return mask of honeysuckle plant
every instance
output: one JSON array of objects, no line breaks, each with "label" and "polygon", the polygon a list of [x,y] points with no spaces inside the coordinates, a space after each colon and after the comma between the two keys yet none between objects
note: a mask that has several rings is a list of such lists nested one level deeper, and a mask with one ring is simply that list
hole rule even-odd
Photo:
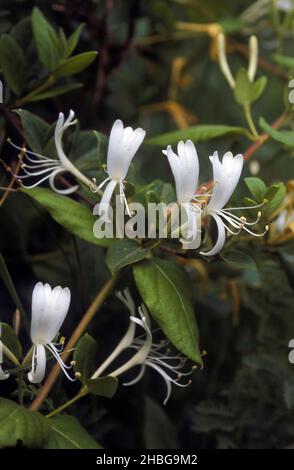
[{"label": "honeysuckle plant", "polygon": [[[255,390],[257,377],[247,372],[248,365],[284,377],[288,374],[272,371],[273,351],[288,345],[291,326],[293,259],[293,184],[290,169],[293,162],[293,104],[288,100],[280,117],[271,112],[266,95],[268,86],[274,86],[276,109],[280,109],[294,59],[280,53],[273,57],[280,67],[258,58],[264,46],[255,33],[244,39],[233,36],[240,28],[239,20],[231,28],[229,36],[221,23],[184,23],[175,16],[171,37],[184,40],[178,32],[208,34],[212,41],[205,60],[211,60],[209,73],[205,70],[197,98],[189,87],[198,87],[190,71],[192,58],[174,57],[167,74],[145,60],[153,40],[165,45],[166,35],[153,35],[133,39],[148,73],[155,73],[149,85],[124,58],[135,53],[130,44],[113,43],[112,33],[102,46],[101,57],[94,61],[101,42],[95,29],[100,20],[83,24],[68,34],[50,23],[40,9],[34,8],[28,19],[0,37],[0,67],[4,85],[4,100],[1,110],[2,139],[0,177],[0,254],[1,298],[0,359],[0,447],[17,446],[47,448],[100,448],[95,439],[85,429],[92,429],[87,417],[98,423],[105,410],[111,414],[108,399],[118,400],[119,407],[135,417],[136,403],[140,403],[140,423],[144,412],[149,420],[140,436],[151,426],[167,428],[172,420],[167,417],[170,409],[206,440],[212,431],[218,439],[239,439],[245,433],[238,418],[248,408],[235,398],[245,395],[247,386]],[[282,400],[292,409],[290,396],[294,380],[284,378]],[[72,78],[82,71],[87,86],[64,100],[61,96],[82,86]],[[151,91],[155,75],[162,81],[160,102],[149,103],[158,92]],[[125,83],[122,62],[132,78],[132,94]],[[191,114],[184,106],[183,87],[190,93]],[[210,98],[217,113],[208,120]],[[283,83],[272,85],[270,71]],[[179,127],[172,131],[166,113]],[[288,158],[284,173],[278,158]],[[291,20],[290,11],[282,9],[286,19]],[[246,398],[252,407],[252,389]],[[245,56],[233,61],[237,51]],[[221,428],[224,415],[229,425]],[[105,12],[104,24],[112,21]],[[270,400],[266,409],[280,400]],[[162,20],[154,30],[162,31]],[[245,19],[257,10],[246,11]],[[269,381],[266,401],[272,390]]]}]

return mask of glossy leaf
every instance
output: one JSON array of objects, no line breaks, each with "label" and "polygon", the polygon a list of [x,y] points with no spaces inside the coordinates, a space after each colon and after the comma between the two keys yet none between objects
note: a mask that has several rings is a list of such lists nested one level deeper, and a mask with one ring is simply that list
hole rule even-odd
[{"label": "glossy leaf", "polygon": [[0,338],[2,342],[14,355],[18,360],[21,359],[22,355],[22,347],[18,338],[15,332],[11,326],[6,323],[4,323],[0,322],[1,327],[0,332],[1,330],[1,334]]},{"label": "glossy leaf", "polygon": [[89,379],[94,372],[97,367],[97,356],[98,348],[96,340],[90,335],[87,333],[81,337],[74,352],[73,358],[75,362],[74,368],[76,372],[80,373],[81,377],[80,379],[82,383],[86,383],[87,379]]},{"label": "glossy leaf", "polygon": [[0,448],[7,447],[13,447],[20,442],[24,447],[31,448],[38,448],[42,447],[49,435],[49,426],[46,418],[36,411],[32,411],[20,406],[13,402],[4,398],[0,398]]},{"label": "glossy leaf", "polygon": [[56,66],[58,62],[60,55],[59,42],[55,31],[43,14],[39,8],[34,7],[32,13],[32,28],[39,59],[42,64],[50,70],[53,70]]},{"label": "glossy leaf", "polygon": [[100,377],[93,379],[89,379],[86,381],[86,385],[90,393],[107,398],[112,398],[116,392],[118,386],[118,382],[117,378],[110,376],[106,376],[104,377]]},{"label": "glossy leaf", "polygon": [[138,262],[146,257],[150,256],[150,251],[148,248],[144,248],[133,240],[129,239],[121,239],[114,242],[108,250],[106,257],[106,263],[112,273],[114,273],[120,269],[124,267]]},{"label": "glossy leaf", "polygon": [[254,177],[248,177],[244,179],[244,180],[249,190],[257,202],[262,202],[265,196],[265,195],[267,188],[265,184],[260,178]]},{"label": "glossy leaf", "polygon": [[80,72],[90,65],[95,59],[98,53],[94,51],[88,51],[90,52],[85,52],[69,58],[57,67],[54,71],[54,75],[57,77],[65,77],[70,76],[76,74]]},{"label": "glossy leaf", "polygon": [[82,87],[84,85],[81,83],[69,83],[69,84],[57,86],[38,94],[33,95],[31,99],[30,97],[30,102],[37,101],[39,101],[51,98],[73,91]]},{"label": "glossy leaf", "polygon": [[237,127],[224,125],[198,125],[187,129],[174,131],[158,135],[145,140],[145,144],[157,145],[165,147],[169,145],[177,144],[180,140],[186,140],[191,139],[195,143],[208,141],[217,138],[229,135],[239,135],[247,137],[250,135],[247,129],[241,127]]},{"label": "glossy leaf", "polygon": [[290,146],[294,146],[294,135],[293,131],[281,130],[277,130],[275,129],[267,123],[265,119],[261,117],[259,121],[259,124],[262,129],[267,133],[275,140],[283,144]]},{"label": "glossy leaf", "polygon": [[252,92],[251,83],[249,79],[247,70],[244,68],[240,68],[238,71],[236,78],[236,82],[234,92],[234,96],[238,104],[242,106],[247,106],[251,101],[251,94]]},{"label": "glossy leaf", "polygon": [[151,314],[171,342],[184,354],[198,363],[202,364],[201,355],[199,349],[199,338],[198,329],[195,317],[191,295],[193,288],[185,270],[173,262],[157,258],[153,258],[134,265],[133,270],[136,284],[144,302],[147,306]]},{"label": "glossy leaf", "polygon": [[100,449],[101,447],[88,433],[80,424],[75,417],[68,415],[60,415],[48,419],[48,424],[50,428],[49,436],[44,448],[49,449]]},{"label": "glossy leaf", "polygon": [[282,182],[280,183],[274,184],[269,187],[265,195],[265,197],[268,201],[268,202],[265,208],[265,215],[268,217],[272,215],[279,207],[282,203],[284,199],[286,194],[286,190],[285,186]]},{"label": "glossy leaf", "polygon": [[32,150],[39,153],[42,152],[45,142],[46,135],[50,127],[44,120],[30,112],[23,109],[19,109],[15,111],[20,117],[22,126],[26,141]]},{"label": "glossy leaf", "polygon": [[85,23],[81,23],[76,29],[69,37],[67,40],[66,55],[67,57],[70,56],[75,49],[79,40],[81,33],[85,26]]},{"label": "glossy leaf", "polygon": [[0,39],[0,62],[1,70],[7,83],[9,87],[17,96],[21,95],[22,91],[24,90],[26,83],[26,62],[23,50],[21,48],[13,37],[7,34],[3,34]]},{"label": "glossy leaf", "polygon": [[70,232],[84,240],[99,246],[109,246],[113,240],[109,239],[96,238],[93,233],[93,228],[96,218],[88,208],[77,202],[65,196],[57,194],[46,188],[41,188],[36,188],[30,189],[22,188],[21,191],[22,191],[34,199],[46,209],[57,222]]}]

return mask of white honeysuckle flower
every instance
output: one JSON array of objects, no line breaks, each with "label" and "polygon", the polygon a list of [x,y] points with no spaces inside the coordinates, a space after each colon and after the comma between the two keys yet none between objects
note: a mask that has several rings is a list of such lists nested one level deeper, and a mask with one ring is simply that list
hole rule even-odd
[{"label": "white honeysuckle flower", "polygon": [[[50,187],[57,193],[66,195],[75,192],[80,186],[76,185],[66,189],[58,189],[55,184],[55,178],[60,174],[64,172],[69,172],[76,178],[83,183],[92,188],[93,186],[93,182],[80,172],[67,157],[63,149],[62,141],[65,130],[77,122],[74,111],[70,110],[68,117],[65,119],[64,114],[60,112],[55,128],[54,138],[58,159],[53,159],[32,151],[17,146],[9,140],[12,145],[23,153],[24,157],[24,162],[20,165],[25,175],[17,175],[17,177],[23,186],[28,189],[33,188],[39,185],[48,179]],[[23,180],[28,178],[37,178],[37,181],[30,185],[25,185]]]},{"label": "white honeysuckle flower", "polygon": [[218,154],[217,150],[210,158],[213,168],[213,175],[214,185],[212,194],[205,210],[205,214],[211,216],[216,222],[218,233],[217,240],[213,248],[206,252],[201,252],[202,255],[211,256],[216,254],[223,248],[226,237],[226,231],[234,235],[239,234],[242,229],[255,236],[263,236],[268,229],[267,227],[264,233],[258,234],[254,233],[249,227],[254,225],[259,222],[261,215],[259,211],[256,221],[248,222],[244,216],[238,217],[230,211],[241,210],[248,210],[261,207],[263,203],[255,206],[224,208],[234,191],[239,181],[243,166],[243,155],[239,154],[234,157],[232,152],[225,152],[221,163]]},{"label": "white honeysuckle flower", "polygon": [[[92,376],[91,378],[95,379],[101,375],[104,371],[116,358],[121,352],[129,347],[132,343],[134,339],[135,333],[135,323],[132,321],[130,321],[129,326],[125,334],[121,340],[110,355],[100,366]],[[126,289],[122,292],[117,292],[116,295],[119,300],[127,307],[132,317],[136,317],[136,310],[134,302],[128,289]]]},{"label": "white honeysuckle flower", "polygon": [[130,164],[142,142],[143,142],[146,132],[141,128],[133,129],[130,126],[125,128],[121,120],[116,120],[113,125],[110,133],[107,157],[107,166],[106,170],[108,177],[92,192],[96,192],[99,190],[107,183],[108,183],[105,189],[100,203],[99,212],[99,216],[103,216],[107,221],[109,218],[107,213],[107,209],[110,205],[111,198],[117,185],[119,185],[119,187],[121,202],[125,204],[129,217],[131,215],[124,192],[124,185]]},{"label": "white honeysuckle flower", "polygon": [[163,152],[167,157],[174,177],[176,189],[177,201],[180,206],[185,210],[187,218],[187,239],[180,239],[184,243],[189,244],[189,240],[192,239],[194,248],[198,248],[201,242],[201,230],[200,223],[201,207],[197,198],[195,195],[198,185],[199,171],[199,163],[196,148],[191,140],[187,140],[186,142],[180,141],[177,146],[177,150],[178,154],[174,153],[170,145]]},{"label": "white honeysuckle flower", "polygon": [[[181,387],[188,387],[191,383],[191,379],[184,383],[179,382],[184,378],[192,374],[197,367],[195,364],[190,370],[184,372],[183,369],[187,364],[187,359],[179,354],[174,356],[170,355],[168,348],[170,342],[164,341],[158,343],[152,342],[152,332],[150,331],[148,323],[147,310],[145,310],[143,318],[141,315],[141,319],[137,319],[137,324],[145,330],[146,334],[146,339],[136,338],[130,346],[130,348],[138,352],[129,360],[128,368],[131,368],[137,365],[141,366],[138,375],[132,380],[122,385],[126,386],[130,386],[135,384],[141,380],[146,370],[146,367],[149,367],[157,372],[163,379],[166,385],[166,395],[163,404],[166,404],[170,397],[172,389],[172,384]],[[126,371],[124,370],[118,373],[116,370],[116,376]]]},{"label": "white honeysuckle flower", "polygon": [[34,287],[32,298],[32,307],[31,330],[30,334],[33,345],[32,360],[32,369],[28,374],[29,381],[33,383],[40,383],[44,377],[46,369],[46,348],[50,351],[57,361],[65,374],[70,380],[74,380],[69,375],[66,370],[71,367],[65,365],[59,355],[60,352],[53,341],[57,335],[69,309],[71,294],[69,289],[58,286],[52,289],[50,285],[39,282]]},{"label": "white honeysuckle flower", "polygon": [[[164,341],[159,343],[154,343],[151,328],[151,323],[148,311],[143,303],[138,309],[139,316],[136,315],[136,310],[135,305],[127,288],[123,293],[118,293],[117,296],[126,306],[130,312],[130,324],[125,335],[111,354],[97,370],[92,376],[93,379],[99,377],[104,371],[118,356],[123,350],[130,349],[135,350],[135,354],[125,363],[107,375],[115,377],[119,376],[139,365],[140,371],[136,378],[129,382],[122,385],[128,386],[137,383],[143,376],[147,367],[151,368],[159,373],[166,383],[167,393],[164,402],[165,405],[170,396],[172,384],[183,387],[187,386],[192,382],[184,383],[180,383],[181,378],[191,374],[195,370],[196,366],[187,372],[182,372],[183,367],[186,365],[187,359],[180,356],[182,355],[171,356],[167,350],[168,341]],[[145,337],[140,336],[135,339],[135,329],[136,325],[143,329]]]}]

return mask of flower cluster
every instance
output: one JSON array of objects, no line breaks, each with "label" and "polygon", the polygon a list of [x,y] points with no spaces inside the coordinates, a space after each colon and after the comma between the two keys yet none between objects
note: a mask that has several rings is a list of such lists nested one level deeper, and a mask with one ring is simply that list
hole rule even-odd
[{"label": "flower cluster", "polygon": [[[212,218],[217,228],[217,238],[213,247],[207,251],[201,251],[201,255],[210,256],[215,255],[223,248],[227,234],[239,234],[242,229],[254,236],[263,236],[267,229],[262,233],[256,233],[250,228],[259,222],[261,215],[259,210],[256,220],[250,221],[243,215],[239,217],[233,212],[260,208],[262,204],[254,206],[225,208],[239,181],[243,166],[243,156],[239,154],[235,156],[230,152],[226,152],[220,162],[217,150],[210,158],[213,169],[213,182],[211,192],[204,188],[198,191],[199,163],[196,148],[190,139],[185,142],[181,141],[177,144],[177,155],[170,145],[162,152],[167,156],[175,181],[177,202],[185,212],[186,220],[181,229],[185,228],[187,236],[180,239],[183,244],[184,248],[198,248],[201,244],[201,228],[203,219],[206,225],[207,219]],[[22,162],[22,168],[25,174],[19,177],[21,181],[27,178],[38,178],[28,189],[36,186],[48,179],[51,187],[54,191],[65,194],[69,194],[77,189],[77,185],[64,189],[57,189],[54,181],[57,175],[63,172],[69,172],[79,181],[88,186],[93,193],[101,192],[102,188],[106,185],[99,206],[98,214],[103,221],[110,222],[109,215],[111,200],[117,186],[119,188],[120,202],[125,206],[127,216],[132,217],[124,191],[126,177],[131,163],[145,136],[145,132],[142,128],[133,129],[129,127],[124,128],[122,120],[115,120],[110,135],[107,156],[106,179],[96,186],[96,180],[90,180],[77,169],[70,161],[64,151],[62,141],[65,130],[76,123],[74,112],[70,110],[69,117],[65,120],[63,113],[60,113],[55,130],[55,142],[58,160],[54,160],[32,152],[22,149],[28,162]]]},{"label": "flower cluster", "polygon": [[[193,373],[197,366],[193,366],[187,370],[187,359],[180,354],[171,355],[168,348],[169,344],[167,340],[156,343],[153,339],[150,316],[144,303],[137,310],[128,288],[122,293],[118,291],[117,296],[129,310],[129,326],[124,336],[106,360],[98,368],[91,378],[94,379],[101,376],[105,370],[109,368],[122,352],[128,349],[134,351],[131,357],[122,365],[107,374],[113,377],[118,377],[134,368],[139,367],[139,371],[136,378],[122,385],[129,386],[135,384],[142,378],[147,367],[156,371],[163,379],[166,385],[167,391],[164,404],[169,400],[173,384],[182,387],[188,386],[192,381],[182,382],[185,378]],[[33,344],[26,358],[31,358],[31,369],[27,376],[30,382],[36,384],[42,382],[45,376],[47,359],[46,351],[56,359],[64,373],[69,380],[74,381],[67,371],[72,367],[65,364],[60,356],[63,346],[55,342],[68,311],[70,303],[71,294],[69,289],[58,286],[52,289],[49,284],[39,282],[35,285],[32,296],[31,339]],[[0,380],[7,380],[11,374],[2,370],[2,361],[0,356]],[[0,353],[4,348],[4,353],[8,358],[12,354],[0,340]],[[136,325],[143,330],[143,335],[136,336]],[[77,371],[76,376],[80,375]]]}]

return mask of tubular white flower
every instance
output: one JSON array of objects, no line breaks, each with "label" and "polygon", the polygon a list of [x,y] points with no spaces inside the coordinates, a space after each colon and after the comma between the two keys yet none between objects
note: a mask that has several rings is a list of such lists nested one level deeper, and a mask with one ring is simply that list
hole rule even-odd
[{"label": "tubular white flower", "polygon": [[[63,113],[60,113],[56,124],[54,136],[58,159],[52,159],[43,155],[30,151],[25,148],[21,148],[9,141],[12,145],[24,154],[24,161],[21,165],[24,174],[17,177],[24,187],[29,189],[37,186],[48,179],[50,187],[57,193],[66,195],[75,192],[80,186],[76,185],[66,189],[58,189],[55,184],[55,179],[58,174],[65,172],[69,172],[83,183],[90,187],[93,187],[93,182],[91,181],[77,169],[67,157],[63,149],[62,141],[65,130],[77,122],[74,111],[70,110],[69,114],[66,120]],[[25,185],[22,180],[29,178],[34,178],[37,177],[37,181],[30,185]]]},{"label": "tubular white flower", "polygon": [[[178,154],[174,153],[170,145],[163,152],[167,157],[174,177],[176,189],[177,201],[180,206],[184,208],[187,218],[186,226],[187,224],[188,241],[193,240],[193,247],[196,248],[201,244],[201,233],[199,217],[201,213],[201,207],[197,199],[194,195],[198,186],[199,170],[199,163],[196,148],[191,140],[187,140],[186,142],[180,141],[177,146],[177,150]],[[190,245],[184,237],[180,242]],[[197,241],[195,245],[195,240]]]},{"label": "tubular white flower", "polygon": [[46,353],[45,348],[47,348],[56,359],[67,377],[71,380],[73,380],[66,371],[69,367],[64,364],[59,356],[59,353],[53,341],[60,329],[68,312],[71,296],[70,290],[67,288],[62,289],[59,285],[53,289],[48,284],[43,284],[39,281],[35,286],[32,297],[32,307],[31,330],[30,334],[33,344],[32,365],[32,369],[28,376],[29,381],[33,383],[40,383],[44,377],[46,369]]},{"label": "tubular white flower", "polygon": [[[136,316],[135,306],[128,290],[124,290],[124,294],[118,293],[118,298],[126,305],[130,312],[130,325],[125,335],[113,352],[92,376],[92,378],[97,378],[113,361],[123,350],[129,348],[135,350],[135,354],[125,363],[108,374],[114,377],[118,377],[129,370],[137,366],[141,366],[139,372],[135,379],[122,385],[128,386],[137,383],[143,376],[147,366],[158,372],[166,382],[167,392],[164,402],[165,405],[170,396],[172,384],[184,387],[190,384],[190,380],[188,383],[180,383],[181,378],[191,374],[194,370],[196,366],[187,372],[182,372],[183,367],[186,365],[186,359],[179,355],[173,356],[167,354],[166,348],[168,345],[168,341],[164,341],[159,343],[152,343],[153,339],[149,314],[143,303],[138,309],[139,316]],[[144,330],[145,338],[141,336],[134,339],[136,324]]]},{"label": "tubular white flower", "polygon": [[126,199],[124,191],[124,184],[127,173],[132,160],[143,141],[145,136],[145,132],[142,128],[133,129],[129,127],[124,128],[123,124],[121,120],[116,120],[113,125],[110,133],[107,157],[107,170],[108,177],[92,192],[96,192],[100,189],[107,183],[100,205],[99,215],[108,220],[107,210],[105,210],[110,204],[111,198],[117,185],[119,186],[121,202],[125,204],[129,216],[131,216]]},{"label": "tubular white flower", "polygon": [[[99,377],[104,371],[115,359],[120,353],[131,345],[134,339],[135,333],[135,323],[131,320],[129,326],[124,336],[110,355],[101,365],[92,376],[93,379]],[[131,314],[130,318],[136,315],[136,311],[134,302],[128,289],[126,289],[122,292],[117,292],[116,294],[119,299],[129,310]]]},{"label": "tubular white flower", "polygon": [[263,204],[245,207],[236,207],[224,209],[224,207],[227,203],[235,189],[239,181],[243,166],[243,155],[239,154],[234,157],[231,152],[225,153],[221,163],[216,150],[210,158],[213,168],[213,172],[214,186],[211,198],[206,208],[206,215],[211,216],[215,220],[218,232],[217,240],[213,248],[206,252],[201,252],[202,255],[211,256],[217,254],[224,246],[227,231],[232,234],[239,234],[242,229],[255,236],[263,236],[267,229],[261,234],[254,233],[249,227],[254,225],[259,222],[261,215],[259,211],[256,221],[248,222],[244,216],[238,217],[230,211],[239,210],[247,210],[261,207]]}]

